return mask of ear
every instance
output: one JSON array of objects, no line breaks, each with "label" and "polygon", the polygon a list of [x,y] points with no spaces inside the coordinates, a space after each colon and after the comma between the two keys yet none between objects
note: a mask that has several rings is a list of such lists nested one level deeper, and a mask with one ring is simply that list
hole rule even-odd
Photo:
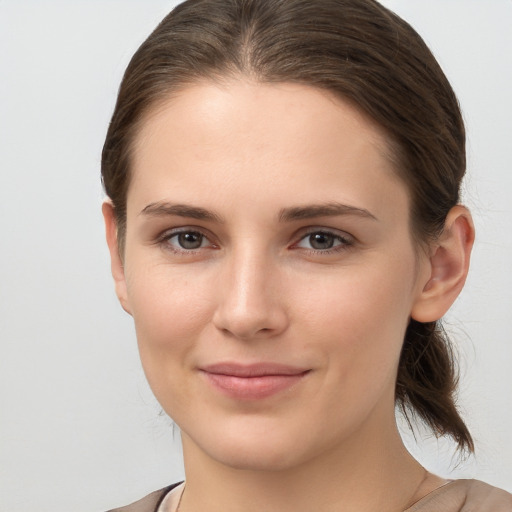
[{"label": "ear", "polygon": [[411,314],[412,319],[421,322],[432,322],[438,320],[445,314],[456,299],[465,283],[469,268],[470,256],[475,234],[474,227],[470,212],[464,206],[458,205],[451,209],[446,219],[445,226],[443,232],[433,245],[427,263],[427,279],[415,301]]},{"label": "ear", "polygon": [[114,207],[110,199],[106,199],[103,203],[102,207],[102,211],[104,219],[106,232],[106,237],[111,259],[111,270],[115,285],[115,291],[121,305],[126,312],[131,314],[129,306],[125,274],[123,262],[119,249],[117,224],[114,211]]}]

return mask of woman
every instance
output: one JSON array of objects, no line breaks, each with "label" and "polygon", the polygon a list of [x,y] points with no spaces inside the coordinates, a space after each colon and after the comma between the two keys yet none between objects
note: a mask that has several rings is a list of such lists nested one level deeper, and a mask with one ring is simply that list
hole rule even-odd
[{"label": "woman", "polygon": [[473,440],[454,403],[456,377],[448,343],[438,322],[463,289],[475,232],[469,211],[459,204],[459,188],[465,169],[464,127],[455,95],[435,59],[412,27],[372,0],[187,0],[167,16],[136,53],[125,74],[103,151],[102,172],[108,199],[103,208],[117,294],[124,309],[134,317],[143,367],[156,398],[181,429],[187,483],[159,491],[122,511],[350,511],[512,510],[512,496],[478,481],[448,481],[426,471],[405,449],[395,423],[395,405],[425,422],[436,435],[451,435],[462,451],[473,451]]}]

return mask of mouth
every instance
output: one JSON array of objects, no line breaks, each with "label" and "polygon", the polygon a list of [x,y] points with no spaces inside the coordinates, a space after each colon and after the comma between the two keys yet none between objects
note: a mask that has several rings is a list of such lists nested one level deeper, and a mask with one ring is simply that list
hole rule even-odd
[{"label": "mouth", "polygon": [[199,369],[213,388],[225,395],[235,399],[246,400],[256,400],[266,398],[289,389],[301,381],[311,370],[302,368],[272,363],[261,363],[246,365],[234,363],[219,363],[212,365],[206,366]]}]

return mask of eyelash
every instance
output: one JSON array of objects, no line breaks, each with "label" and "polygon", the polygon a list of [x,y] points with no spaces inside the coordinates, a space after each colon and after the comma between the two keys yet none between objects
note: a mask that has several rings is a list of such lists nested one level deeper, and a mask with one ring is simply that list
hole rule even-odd
[{"label": "eyelash", "polygon": [[339,233],[325,229],[314,228],[303,234],[299,240],[291,247],[297,247],[301,242],[314,235],[321,235],[329,237],[341,243],[330,248],[326,249],[302,248],[307,252],[315,255],[319,254],[324,255],[328,255],[338,253],[347,250],[354,245],[354,240],[350,237],[346,235],[342,235]]},{"label": "eyelash", "polygon": [[[176,254],[189,255],[195,255],[200,249],[204,249],[204,247],[200,247],[196,249],[191,249],[179,248],[171,244],[171,240],[176,239],[181,235],[189,234],[193,234],[198,235],[202,237],[202,241],[205,239],[209,241],[209,239],[200,229],[192,228],[182,228],[178,229],[164,232],[156,241],[159,246]],[[216,244],[210,244],[209,248],[217,248]]]},{"label": "eyelash", "polygon": [[[316,228],[303,233],[298,241],[291,245],[291,249],[302,249],[308,253],[315,255],[328,255],[341,252],[347,250],[354,245],[354,241],[351,237],[337,233],[327,229]],[[203,239],[209,240],[208,236],[203,233],[200,229],[192,228],[182,228],[165,232],[156,241],[158,245],[176,254],[189,255],[196,255],[199,250],[206,248],[215,249],[219,247],[212,243],[207,247],[200,247],[193,249],[178,248],[177,246],[171,244],[171,240],[176,239],[181,235],[190,234],[199,235]],[[298,245],[312,235],[321,235],[329,237],[340,243],[339,244],[327,249],[302,248]]]}]

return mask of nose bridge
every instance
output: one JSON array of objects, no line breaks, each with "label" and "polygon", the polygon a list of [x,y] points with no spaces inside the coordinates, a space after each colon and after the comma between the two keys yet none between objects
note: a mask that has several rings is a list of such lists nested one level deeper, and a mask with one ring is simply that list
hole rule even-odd
[{"label": "nose bridge", "polygon": [[267,287],[271,271],[267,256],[264,254],[264,250],[260,250],[249,247],[245,247],[236,253],[233,253],[231,268],[232,272],[232,280],[230,293],[233,293],[234,305],[238,305],[242,309],[251,308],[257,305],[258,302],[264,302]]},{"label": "nose bridge", "polygon": [[265,247],[259,247],[246,240],[236,245],[227,257],[219,286],[219,300],[215,317],[216,326],[224,331],[228,331],[238,338],[247,338],[274,335],[281,331],[285,328],[287,321],[284,306],[284,296],[274,293],[279,274],[279,269],[276,261]]}]

